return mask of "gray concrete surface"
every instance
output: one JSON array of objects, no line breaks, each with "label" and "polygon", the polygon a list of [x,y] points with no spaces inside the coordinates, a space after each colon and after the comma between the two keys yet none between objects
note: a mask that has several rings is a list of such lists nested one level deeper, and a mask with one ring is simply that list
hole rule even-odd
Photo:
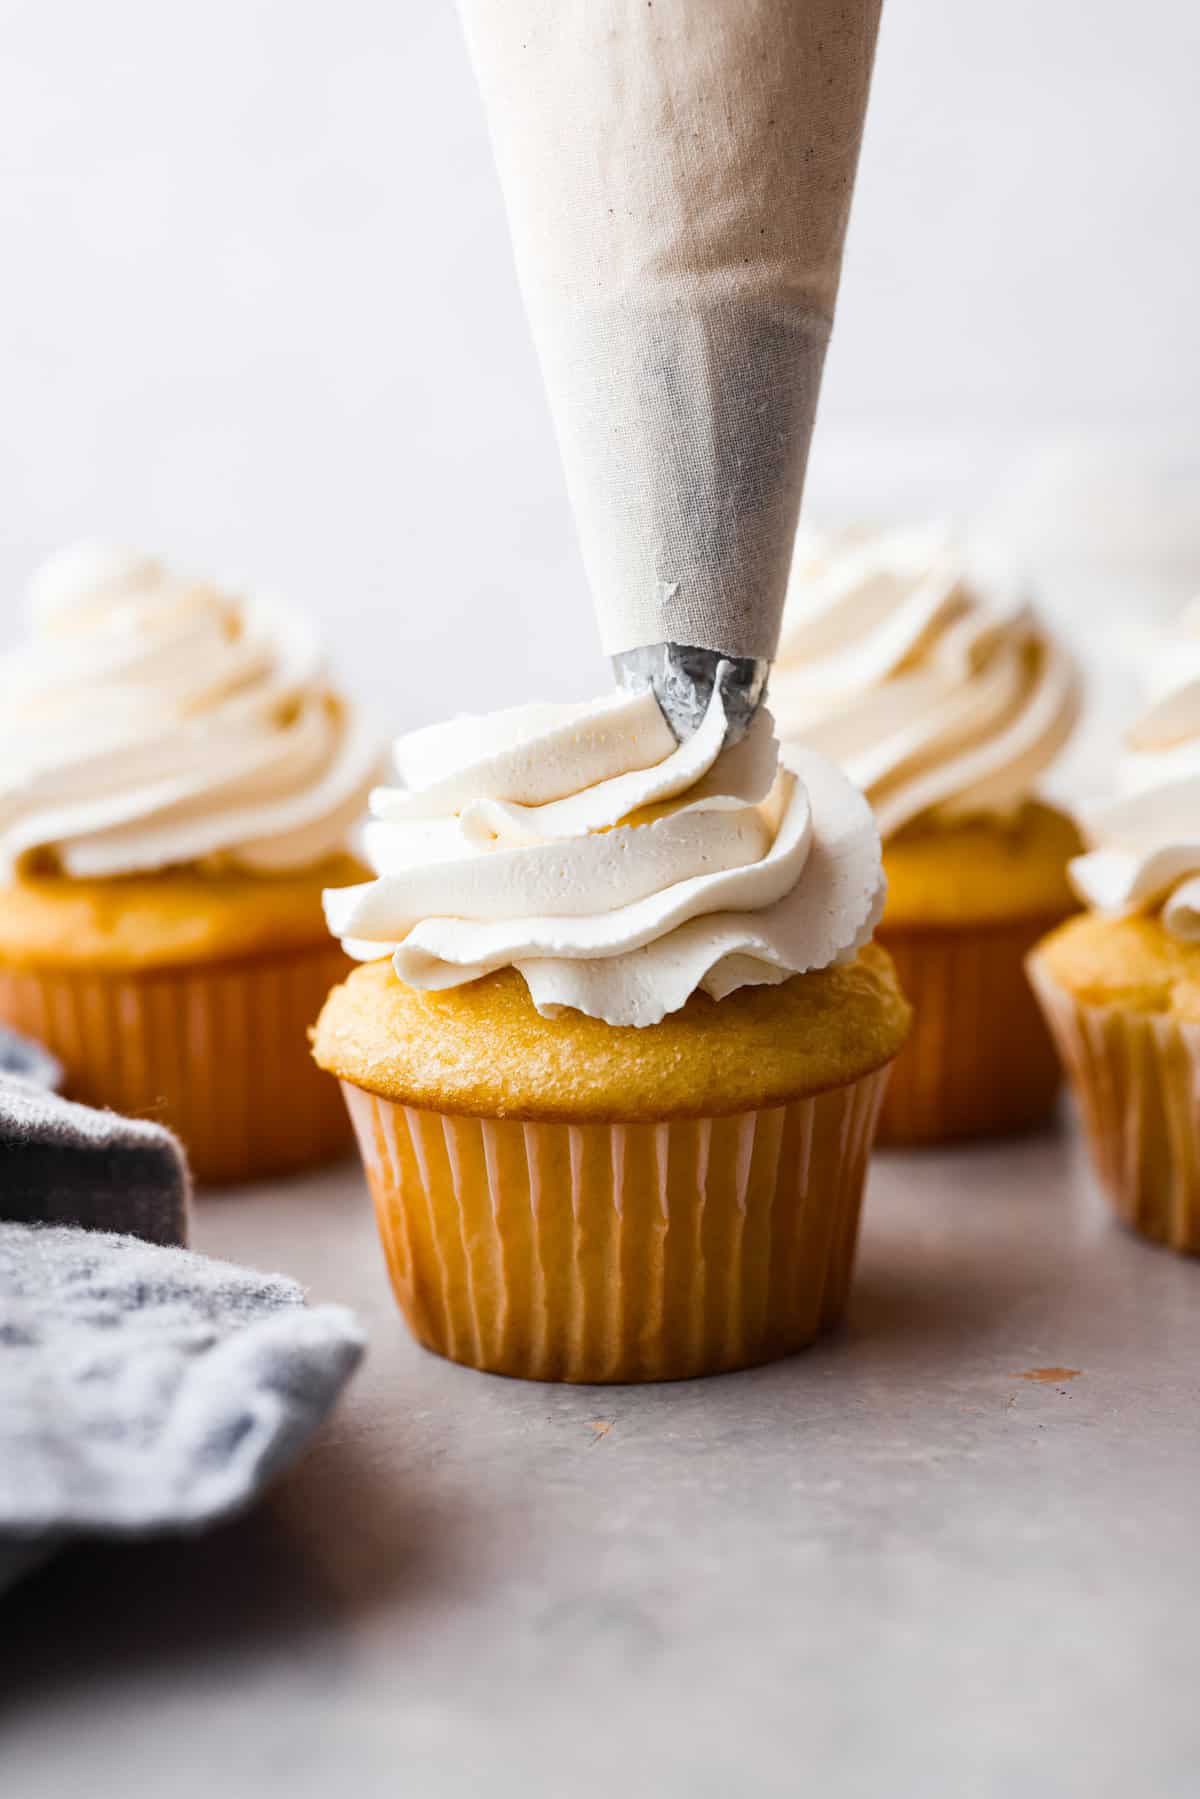
[{"label": "gray concrete surface", "polygon": [[206,1249],[300,1275],[318,1296],[352,1300],[371,1330],[370,1358],[346,1403],[306,1461],[254,1516],[196,1543],[78,1550],[32,1579],[0,1606],[6,1672],[0,1722],[0,1790],[6,1799],[365,1796],[791,1796],[1171,1796],[1200,1791],[1200,1709],[1197,1705],[1200,1268],[1130,1239],[1106,1217],[1071,1132],[996,1149],[878,1161],[851,1320],[842,1332],[793,1362],[741,1376],[657,1389],[552,1389],[487,1378],[441,1363],[412,1346],[389,1299],[357,1170],[204,1202],[197,1235]]}]

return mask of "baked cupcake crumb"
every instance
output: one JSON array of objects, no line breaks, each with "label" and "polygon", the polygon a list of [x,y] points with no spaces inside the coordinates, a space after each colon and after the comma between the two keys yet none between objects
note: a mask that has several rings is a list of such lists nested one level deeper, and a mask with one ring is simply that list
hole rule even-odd
[{"label": "baked cupcake crumb", "polygon": [[576,1011],[548,1019],[537,1013],[520,973],[506,968],[465,986],[439,992],[420,992],[401,983],[387,960],[364,964],[330,994],[314,1034],[314,1056],[320,1067],[370,1092],[407,1105],[459,1114],[593,1122],[716,1116],[771,1107],[854,1081],[888,1063],[906,1038],[912,1016],[885,952],[870,944],[849,963],[799,975],[778,986],[745,986],[718,1002],[697,990],[683,1008],[650,1027],[615,1027]]},{"label": "baked cupcake crumb", "polygon": [[1187,1022],[1200,1022],[1200,943],[1182,941],[1169,933],[1159,914],[1117,918],[1090,912],[1068,921],[1038,946],[1038,956],[1048,976],[1083,1005],[1117,1006],[1137,1012],[1168,1015]]}]

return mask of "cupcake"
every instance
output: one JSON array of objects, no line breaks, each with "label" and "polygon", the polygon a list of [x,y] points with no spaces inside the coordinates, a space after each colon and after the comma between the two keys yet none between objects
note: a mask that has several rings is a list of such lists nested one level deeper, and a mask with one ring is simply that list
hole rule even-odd
[{"label": "cupcake", "polygon": [[1089,911],[1065,924],[1038,947],[1030,959],[1031,977],[1076,1092],[1097,1172],[1119,1216],[1143,1235],[1189,1253],[1200,1253],[1200,668],[1194,651],[1200,630],[1200,606],[1180,639],[1177,683],[1153,702],[1128,735],[1119,778],[1119,798],[1084,819],[1087,852],[1071,863],[1071,879]]},{"label": "cupcake", "polygon": [[914,1145],[1014,1131],[1037,1124],[1052,1110],[1059,1083],[1058,1060],[1025,977],[1023,961],[1036,940],[1075,909],[1066,866],[1081,844],[1071,819],[1035,797],[1037,782],[1069,735],[1077,713],[1077,679],[1070,660],[1023,602],[982,589],[946,531],[931,529],[800,541],[770,698],[788,754],[800,742],[836,760],[870,799],[882,833],[888,899],[878,934],[916,1011],[914,1034],[894,1070],[878,1131],[881,1144]]},{"label": "cupcake", "polygon": [[888,1066],[908,1031],[909,1013],[886,955],[869,942],[884,894],[878,836],[867,805],[839,770],[809,751],[782,769],[769,715],[759,712],[743,741],[728,749],[719,694],[693,737],[678,745],[651,693],[642,691],[582,705],[530,706],[423,730],[395,746],[399,785],[375,792],[364,842],[376,879],[326,896],[329,926],[362,966],[329,996],[313,1036],[316,1061],[341,1081],[361,1148],[395,1292],[416,1337],[431,1349],[480,1369],[533,1378],[599,1382],[669,1379],[742,1367],[796,1351],[841,1314],[851,1273],[866,1164]]},{"label": "cupcake", "polygon": [[230,1181],[297,1168],[334,1154],[346,1141],[344,1117],[308,1057],[306,1031],[318,1004],[347,964],[324,930],[321,890],[365,873],[347,852],[350,830],[379,766],[372,738],[331,687],[312,630],[283,610],[174,575],[153,559],[89,546],[53,557],[31,583],[29,640],[0,661],[0,1019],[46,1044],[65,1066],[67,1091],[85,1102],[159,1120],[180,1132],[199,1181]]}]

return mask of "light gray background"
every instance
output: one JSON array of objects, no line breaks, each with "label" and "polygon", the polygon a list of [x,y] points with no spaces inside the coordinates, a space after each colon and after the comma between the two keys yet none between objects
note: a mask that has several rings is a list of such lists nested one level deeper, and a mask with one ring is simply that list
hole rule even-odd
[{"label": "light gray background", "polygon": [[[167,550],[191,566],[255,579],[338,621],[337,651],[348,674],[395,728],[424,721],[448,704],[427,677],[431,657],[456,655],[455,702],[591,691],[604,679],[548,420],[520,308],[478,102],[450,0],[214,1],[184,8],[142,0],[2,0],[0,74],[0,496],[0,640],[15,632],[17,596],[36,557],[59,543],[95,533]],[[1163,610],[1200,577],[1200,482],[1197,477],[1200,166],[1200,11],[1186,0],[1016,0],[990,9],[950,0],[889,0],[809,492],[825,512],[995,511],[1019,555],[1098,535],[1106,569],[1114,535],[1134,548],[1122,591]],[[1074,560],[1048,571],[1069,612],[1093,597]]]}]

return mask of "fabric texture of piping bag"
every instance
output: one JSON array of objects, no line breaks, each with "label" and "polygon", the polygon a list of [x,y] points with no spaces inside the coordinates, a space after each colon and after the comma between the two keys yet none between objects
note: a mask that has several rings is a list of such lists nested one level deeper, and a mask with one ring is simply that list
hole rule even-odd
[{"label": "fabric texture of piping bag", "polygon": [[880,0],[459,0],[505,196],[520,280],[544,374],[605,650],[627,684],[654,684],[678,732],[686,734],[721,662],[749,720],[775,652],[866,107]]}]

